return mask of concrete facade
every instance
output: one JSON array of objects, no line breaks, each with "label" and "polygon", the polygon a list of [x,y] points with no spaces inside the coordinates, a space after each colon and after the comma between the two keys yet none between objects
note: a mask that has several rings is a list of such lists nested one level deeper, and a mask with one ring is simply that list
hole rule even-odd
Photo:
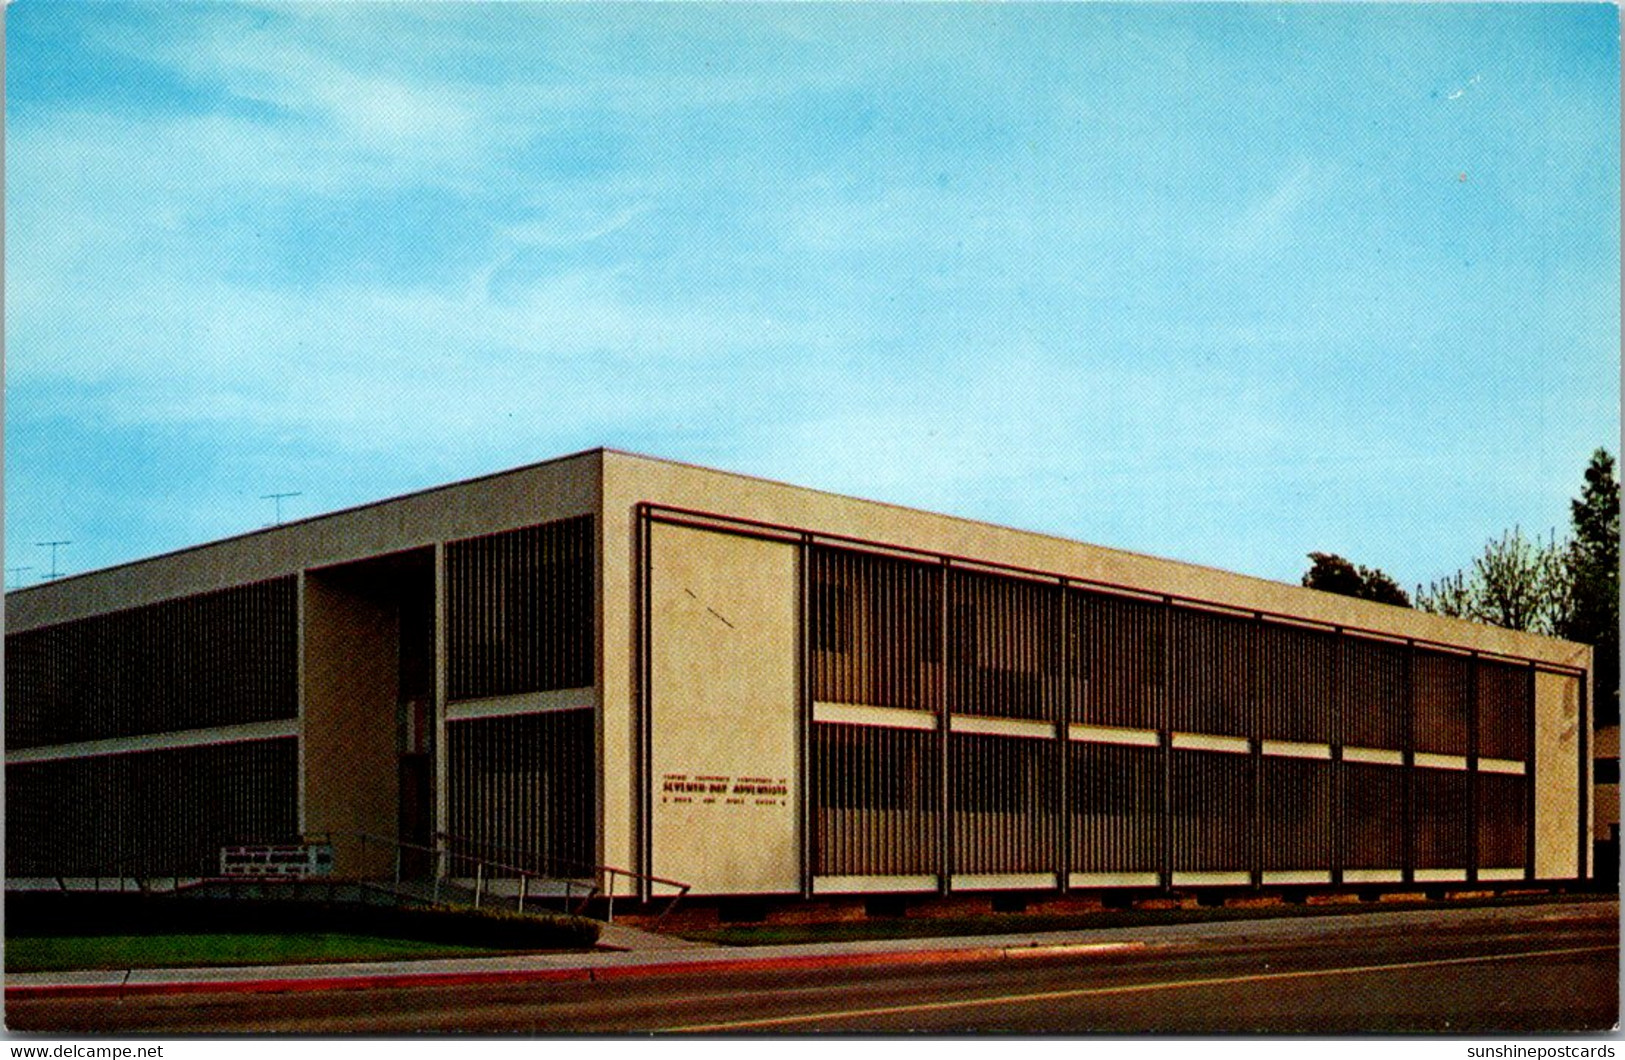
[{"label": "concrete facade", "polygon": [[[299,700],[289,720],[256,722],[297,743],[296,831],[334,834],[341,873],[381,874],[386,852],[343,836],[431,839],[485,806],[518,817],[482,844],[577,827],[546,816],[557,785],[584,783],[587,861],[627,871],[613,884],[622,894],[661,892],[636,876],[674,878],[707,895],[802,895],[877,891],[1408,883],[1583,878],[1591,875],[1590,648],[1205,568],[608,450],[596,450],[18,591],[8,596],[7,642],[275,578],[297,579]],[[514,586],[562,563],[518,532],[590,518],[590,681],[526,677],[556,666],[540,606]],[[1275,699],[1316,700],[1282,681],[1344,681],[1355,647],[1404,678],[1384,693],[1403,717],[1394,737],[1356,737],[1335,718],[1360,713],[1359,692],[1336,692],[1313,739],[1228,716]],[[1154,613],[1156,641],[1124,635],[1111,660],[1160,651],[1146,694],[1159,705],[1140,722],[1111,721],[1103,665],[1084,673],[1081,634],[1052,622],[1121,599]],[[8,780],[39,763],[229,743],[246,735],[237,722],[23,747],[8,728]],[[1138,838],[1097,839],[1137,796],[1111,780],[1112,762],[1143,771],[1162,818],[1142,864],[1084,865],[1089,844],[1131,848]],[[895,640],[913,653],[870,682],[918,690],[884,703],[819,689],[821,668],[836,654]],[[1405,841],[1357,866],[1347,808],[1390,789],[1401,793]],[[906,568],[911,602],[883,606],[880,575],[837,587],[816,583],[814,552]],[[858,819],[873,843],[889,834],[918,861],[835,872],[821,850]],[[1527,700],[1527,735],[1513,756],[1490,754],[1491,676]],[[1218,832],[1263,823],[1324,858],[1274,866],[1266,838],[1230,850]],[[1304,822],[1267,820],[1271,791],[1313,802]],[[918,609],[907,635],[869,627],[894,621],[886,607]],[[1318,666],[1256,644],[1313,643]],[[37,679],[8,665],[8,701]],[[837,623],[844,647],[820,643],[818,622]],[[876,773],[843,789],[842,761]],[[1177,721],[1175,700],[1207,712],[1208,721]],[[515,742],[538,741],[532,758],[515,757]],[[1022,623],[1046,621],[1046,643]],[[972,675],[949,687],[955,665]]]}]

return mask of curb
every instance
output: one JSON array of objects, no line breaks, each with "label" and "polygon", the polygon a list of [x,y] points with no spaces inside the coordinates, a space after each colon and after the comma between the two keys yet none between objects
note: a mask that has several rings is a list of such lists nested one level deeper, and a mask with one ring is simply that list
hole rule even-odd
[{"label": "curb", "polygon": [[566,981],[587,982],[693,974],[721,974],[743,971],[777,972],[827,970],[858,967],[957,964],[1041,957],[1070,957],[1128,952],[1146,948],[1140,941],[950,949],[675,961],[639,964],[499,971],[423,972],[232,980],[183,980],[129,983],[7,985],[4,992],[5,1000],[98,999],[162,995],[286,993],[394,988],[493,985]]}]

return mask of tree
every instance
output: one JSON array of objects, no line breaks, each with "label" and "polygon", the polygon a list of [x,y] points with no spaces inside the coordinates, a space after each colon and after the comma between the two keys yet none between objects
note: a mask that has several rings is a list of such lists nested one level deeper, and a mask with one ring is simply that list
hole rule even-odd
[{"label": "tree", "polygon": [[1416,606],[1425,611],[1539,633],[1558,634],[1569,611],[1571,577],[1569,543],[1558,541],[1554,532],[1545,544],[1527,537],[1516,526],[1498,539],[1489,541],[1469,570],[1457,572],[1416,591]]},{"label": "tree", "polygon": [[1313,564],[1300,581],[1306,587],[1403,607],[1411,607],[1410,598],[1389,575],[1379,569],[1358,566],[1337,554],[1313,552],[1308,554]]},{"label": "tree", "polygon": [[1620,502],[1614,456],[1600,448],[1591,457],[1580,496],[1571,501],[1572,539],[1559,540],[1554,530],[1545,544],[1527,539],[1516,527],[1488,544],[1469,570],[1455,573],[1416,591],[1416,606],[1427,611],[1561,637],[1595,647],[1594,680],[1598,725],[1617,724],[1619,716],[1619,558]]},{"label": "tree", "polygon": [[1585,484],[1579,497],[1570,502],[1574,537],[1567,556],[1571,575],[1571,603],[1558,632],[1565,638],[1593,645],[1596,650],[1594,678],[1599,722],[1617,724],[1619,677],[1619,564],[1620,498],[1614,458],[1606,449],[1596,449],[1585,472]]}]

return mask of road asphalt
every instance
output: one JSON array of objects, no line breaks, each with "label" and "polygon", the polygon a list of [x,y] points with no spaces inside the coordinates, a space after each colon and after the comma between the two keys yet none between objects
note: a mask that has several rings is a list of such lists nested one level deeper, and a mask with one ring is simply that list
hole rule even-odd
[{"label": "road asphalt", "polygon": [[616,925],[609,927],[597,951],[495,957],[335,964],[20,973],[5,976],[7,1002],[38,999],[121,998],[141,995],[325,991],[563,981],[602,981],[642,976],[686,976],[723,972],[851,969],[1016,961],[1038,956],[1087,961],[1092,955],[1122,955],[1134,949],[1280,942],[1359,930],[1427,932],[1444,926],[1512,929],[1558,922],[1618,924],[1619,903],[1615,900],[1528,905],[1368,912],[1354,915],[1314,916],[988,936],[899,939],[746,947],[726,947],[684,942]]}]

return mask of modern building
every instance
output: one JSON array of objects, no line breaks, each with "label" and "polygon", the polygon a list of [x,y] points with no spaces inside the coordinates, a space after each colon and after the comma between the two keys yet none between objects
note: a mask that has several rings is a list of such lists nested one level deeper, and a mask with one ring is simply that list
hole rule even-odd
[{"label": "modern building", "polygon": [[224,846],[331,836],[340,876],[388,873],[388,841],[454,848],[583,879],[610,865],[617,893],[648,898],[681,881],[697,895],[793,896],[1142,888],[1495,885],[1580,881],[1591,874],[1589,647],[1130,553],[607,450],[595,450],[20,590],[6,597],[7,873],[12,877],[212,875]]}]

